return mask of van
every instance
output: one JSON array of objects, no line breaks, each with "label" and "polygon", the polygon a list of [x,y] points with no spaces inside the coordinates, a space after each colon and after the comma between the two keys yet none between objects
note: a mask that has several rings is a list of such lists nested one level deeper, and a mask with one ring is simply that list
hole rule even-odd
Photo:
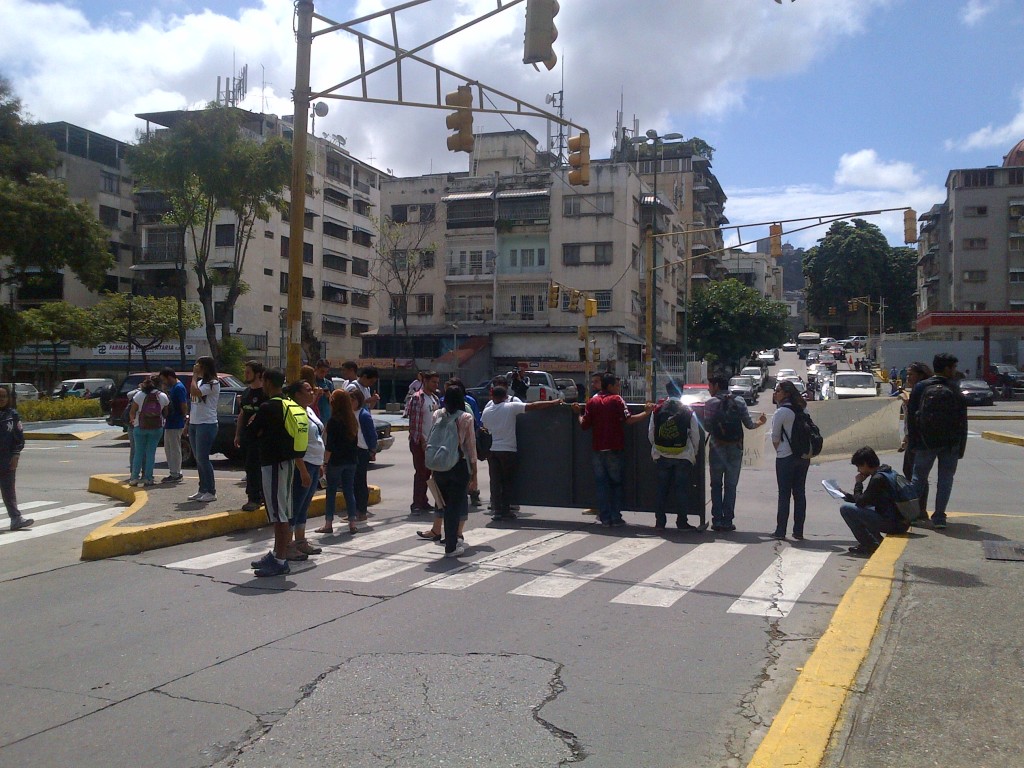
[{"label": "van", "polygon": [[60,385],[52,391],[52,397],[56,398],[71,397],[89,398],[94,396],[97,391],[104,388],[113,388],[114,384],[113,379],[107,378],[88,378],[84,379],[71,379],[62,381]]}]

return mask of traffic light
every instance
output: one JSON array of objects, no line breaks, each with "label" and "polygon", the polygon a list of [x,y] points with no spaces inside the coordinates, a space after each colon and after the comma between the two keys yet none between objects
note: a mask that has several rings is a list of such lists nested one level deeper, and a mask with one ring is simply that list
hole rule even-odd
[{"label": "traffic light", "polygon": [[916,243],[918,240],[918,236],[916,222],[917,217],[916,212],[912,209],[908,209],[904,211],[904,228],[905,232],[904,236],[906,244]]},{"label": "traffic light", "polygon": [[569,307],[569,311],[574,312],[579,311],[579,303],[581,296],[581,292],[575,289],[570,292]]},{"label": "traffic light", "polygon": [[781,224],[771,224],[769,228],[770,242],[770,257],[777,259],[782,257],[782,228]]},{"label": "traffic light", "polygon": [[579,325],[578,328],[578,339],[582,341],[586,341],[588,336],[588,328],[584,325]]},{"label": "traffic light", "polygon": [[542,63],[548,70],[552,70],[557,62],[557,57],[553,50],[553,44],[557,38],[557,30],[554,23],[554,18],[560,10],[557,0],[527,0],[523,63],[528,64]]},{"label": "traffic light", "polygon": [[600,348],[595,346],[593,349],[593,361],[601,361],[601,352]]},{"label": "traffic light", "polygon": [[445,98],[446,105],[457,108],[455,112],[447,116],[446,121],[447,127],[455,132],[447,138],[447,148],[451,151],[463,151],[471,154],[474,148],[473,127],[473,115],[471,109],[473,102],[472,88],[468,85],[458,86],[457,91],[448,93]]},{"label": "traffic light", "polygon": [[598,303],[596,298],[585,298],[584,313],[585,317],[590,318],[595,317],[598,312]]},{"label": "traffic light", "polygon": [[848,302],[848,311],[851,313],[855,312],[857,308],[857,304],[856,302],[852,300]]},{"label": "traffic light", "polygon": [[557,309],[559,305],[560,295],[560,290],[558,285],[552,282],[549,287],[548,302],[548,307],[551,309]]},{"label": "traffic light", "polygon": [[828,315],[831,316],[836,316],[837,314],[837,308],[833,306],[830,306],[828,310]]},{"label": "traffic light", "polygon": [[570,137],[567,142],[569,151],[568,162],[572,169],[568,175],[569,184],[573,186],[589,186],[590,172],[590,138],[589,133],[585,132],[579,135]]}]

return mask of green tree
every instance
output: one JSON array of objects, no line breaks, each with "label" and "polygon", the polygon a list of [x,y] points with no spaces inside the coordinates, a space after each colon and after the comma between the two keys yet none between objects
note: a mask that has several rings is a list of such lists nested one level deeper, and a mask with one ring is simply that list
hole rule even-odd
[{"label": "green tree", "polygon": [[712,282],[697,289],[689,303],[687,315],[690,346],[707,359],[735,367],[739,359],[753,350],[778,347],[786,337],[787,330],[786,321],[788,311],[785,304],[762,297],[758,292],[734,279]]},{"label": "green tree", "polygon": [[[177,302],[174,297],[154,297],[117,293],[106,293],[102,301],[92,308],[95,337],[102,341],[124,342],[140,349],[142,357],[144,370],[149,370],[148,352],[178,334],[178,321]],[[183,325],[186,330],[199,327],[202,323],[199,307],[195,304],[183,303],[181,316]]]},{"label": "green tree", "polygon": [[44,176],[57,165],[56,147],[24,120],[21,103],[13,94],[7,81],[0,77],[0,283],[21,285],[29,274],[56,275],[60,269],[69,268],[86,287],[96,291],[103,283],[107,272],[115,261],[108,250],[108,234],[88,205],[70,201],[64,182]]},{"label": "green tree", "polygon": [[905,332],[913,329],[917,314],[917,309],[914,295],[917,289],[917,263],[918,255],[916,249],[901,246],[891,248],[887,263],[888,273],[881,295],[886,301],[885,320],[886,332]]},{"label": "green tree", "polygon": [[[248,291],[248,287],[242,279],[247,251],[256,221],[268,221],[272,211],[282,207],[282,191],[290,180],[291,146],[280,138],[257,141],[242,132],[240,112],[227,108],[211,106],[189,115],[172,129],[143,136],[135,147],[130,148],[127,158],[140,184],[164,192],[171,207],[165,221],[181,228],[191,245],[192,259],[190,266],[197,279],[197,294],[203,310],[207,339],[214,356],[219,358],[219,343],[213,296],[214,286],[227,286],[220,338],[230,338],[230,318],[238,298]],[[235,216],[231,260],[212,263],[215,227],[220,209],[227,209]]]},{"label": "green tree", "polygon": [[53,355],[53,372],[57,371],[59,366],[58,353],[59,346],[69,344],[88,346],[97,341],[96,330],[91,311],[64,301],[47,302],[36,308],[29,309],[19,314],[24,325],[26,338],[42,343],[49,344]]}]

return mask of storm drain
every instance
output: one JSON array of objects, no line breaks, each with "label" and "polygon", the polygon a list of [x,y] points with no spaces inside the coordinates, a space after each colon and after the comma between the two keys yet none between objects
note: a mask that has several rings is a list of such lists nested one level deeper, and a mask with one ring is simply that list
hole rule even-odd
[{"label": "storm drain", "polygon": [[1006,541],[983,540],[983,547],[986,559],[1008,561],[1024,561],[1024,542]]}]

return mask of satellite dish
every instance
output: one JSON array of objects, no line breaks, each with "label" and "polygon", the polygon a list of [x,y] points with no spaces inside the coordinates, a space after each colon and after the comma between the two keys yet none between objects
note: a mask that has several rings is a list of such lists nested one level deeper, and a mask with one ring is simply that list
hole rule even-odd
[{"label": "satellite dish", "polygon": [[314,111],[315,115],[319,117],[323,117],[327,115],[329,111],[329,108],[327,104],[323,102],[320,102],[314,105]]}]

